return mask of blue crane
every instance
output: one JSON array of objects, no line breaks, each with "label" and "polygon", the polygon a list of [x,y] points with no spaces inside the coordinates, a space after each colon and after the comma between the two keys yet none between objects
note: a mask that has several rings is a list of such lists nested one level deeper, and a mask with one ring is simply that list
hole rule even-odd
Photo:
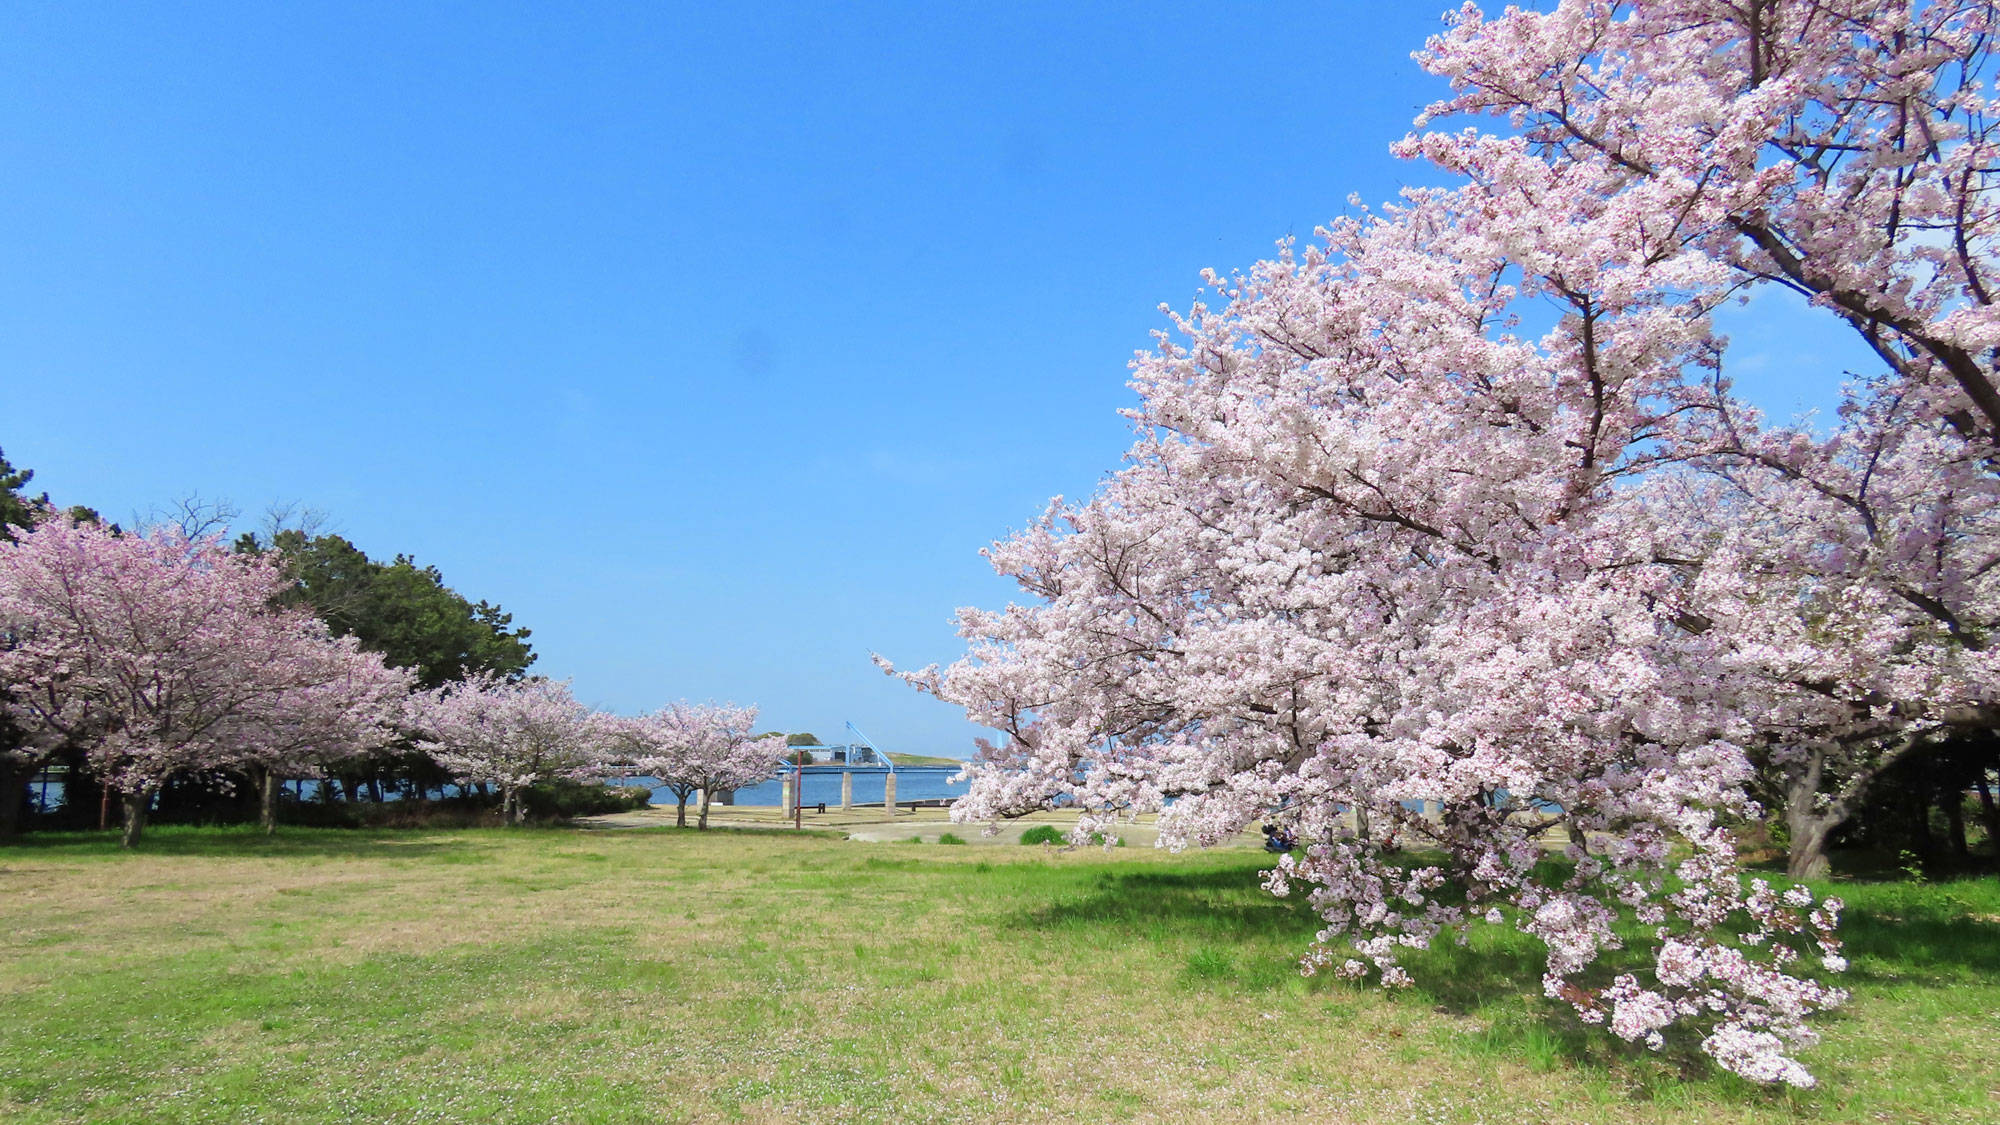
[{"label": "blue crane", "polygon": [[877,748],[869,738],[851,721],[846,721],[845,727],[857,741],[858,745],[866,746],[889,772],[893,773],[895,768],[893,760]]}]

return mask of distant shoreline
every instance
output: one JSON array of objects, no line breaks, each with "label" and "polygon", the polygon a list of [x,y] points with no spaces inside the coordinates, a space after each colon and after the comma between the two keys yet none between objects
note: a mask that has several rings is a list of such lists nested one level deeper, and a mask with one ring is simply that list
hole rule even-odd
[{"label": "distant shoreline", "polygon": [[888,752],[886,756],[899,766],[918,766],[957,767],[965,765],[964,761],[944,757],[892,752]]}]

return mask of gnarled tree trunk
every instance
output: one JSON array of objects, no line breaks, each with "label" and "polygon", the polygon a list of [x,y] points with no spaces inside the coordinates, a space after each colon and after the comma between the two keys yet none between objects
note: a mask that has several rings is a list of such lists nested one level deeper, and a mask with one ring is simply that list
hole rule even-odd
[{"label": "gnarled tree trunk", "polygon": [[1814,750],[1803,765],[1788,774],[1785,780],[1785,818],[1789,836],[1786,874],[1795,879],[1824,878],[1831,869],[1825,850],[1831,833],[1845,817],[1844,811],[1837,820],[1831,816],[1831,806],[1825,811],[1816,809],[1820,781],[1823,773],[1825,755],[1823,750]]},{"label": "gnarled tree trunk", "polygon": [[32,775],[22,767],[7,761],[0,761],[0,838],[10,838],[20,833],[23,814],[23,797],[28,778]]},{"label": "gnarled tree trunk", "polygon": [[276,825],[278,797],[278,780],[274,771],[268,768],[264,768],[259,771],[260,825],[266,835],[274,834]]},{"label": "gnarled tree trunk", "polygon": [[1987,775],[1987,771],[1983,763],[1975,775],[1975,787],[1981,803],[1981,812],[1987,835],[1988,847],[1996,860],[2000,860],[2000,803],[1996,803]]},{"label": "gnarled tree trunk", "polygon": [[1824,805],[1819,800],[1826,763],[1826,746],[1813,747],[1802,762],[1788,770],[1784,779],[1785,817],[1790,836],[1787,866],[1788,876],[1801,879],[1826,877],[1831,868],[1825,851],[1834,831],[1846,822],[1858,807],[1874,779],[1918,746],[1919,736],[1911,733],[1875,758],[1866,768],[1858,768]]},{"label": "gnarled tree trunk", "polygon": [[1826,817],[1793,816],[1788,809],[1787,817],[1790,839],[1787,861],[1787,875],[1795,879],[1817,879],[1826,877],[1830,872],[1830,863],[1826,854],[1826,846],[1834,826]]},{"label": "gnarled tree trunk", "polygon": [[697,824],[698,830],[706,830],[709,813],[714,791],[712,787],[703,787],[699,808]]},{"label": "gnarled tree trunk", "polygon": [[1909,795],[1910,828],[1915,852],[1927,862],[1934,858],[1937,848],[1931,825],[1931,814],[1933,807],[1932,795],[1924,786],[1912,786]]},{"label": "gnarled tree trunk", "polygon": [[127,791],[121,794],[124,818],[121,846],[125,848],[133,848],[141,837],[156,789],[148,787],[136,792]]},{"label": "gnarled tree trunk", "polygon": [[1970,857],[1970,850],[1964,814],[1964,801],[1961,793],[1958,800],[1947,803],[1943,808],[1946,815],[1948,840],[1954,858],[1962,861]]}]

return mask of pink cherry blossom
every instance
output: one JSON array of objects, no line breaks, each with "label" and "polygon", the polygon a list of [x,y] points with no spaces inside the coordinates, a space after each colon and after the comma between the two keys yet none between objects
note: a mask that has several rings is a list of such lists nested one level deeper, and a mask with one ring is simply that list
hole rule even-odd
[{"label": "pink cherry blossom", "polygon": [[491,784],[501,791],[503,817],[518,822],[527,817],[520,793],[529,785],[552,778],[579,779],[600,775],[607,762],[613,731],[608,721],[575,699],[568,682],[539,679],[512,681],[482,673],[410,697],[407,721],[423,735],[417,745],[463,784]]},{"label": "pink cherry blossom", "polygon": [[[1004,734],[977,759],[955,817],[980,822],[1062,803],[1083,810],[1083,830],[1158,811],[1165,847],[1220,843],[1261,818],[1290,822],[1307,847],[1268,876],[1274,894],[1302,887],[1325,924],[1304,966],[1404,983],[1398,953],[1477,924],[1514,925],[1546,946],[1545,992],[1612,1033],[1650,1047],[1690,1035],[1723,1067],[1758,1081],[1808,1085],[1809,1017],[1844,998],[1805,974],[1805,950],[1838,971],[1837,903],[1744,881],[1730,827],[1763,814],[1751,789],[1777,797],[1793,834],[1795,875],[1819,873],[1824,842],[1880,770],[1955,724],[1992,724],[2000,558],[1995,516],[2000,320],[1991,310],[1996,224],[1985,78],[1994,70],[1987,4],[1828,5],[1822,0],[1632,4],[1571,0],[1546,13],[1462,9],[1417,59],[1454,86],[1395,150],[1431,162],[1460,186],[1411,190],[1380,212],[1358,210],[1243,273],[1205,275],[1210,290],[1132,363],[1137,437],[1122,472],[988,552],[1027,597],[1002,611],[962,610],[965,659],[905,676]],[[1772,424],[1735,397],[1714,309],[1764,284],[1808,295],[1831,331],[1859,333],[1883,368],[1848,385],[1828,427]],[[1651,974],[1608,975],[1624,915],[1650,926]]]},{"label": "pink cherry blossom", "polygon": [[680,701],[640,717],[615,720],[616,740],[622,754],[638,772],[657,778],[678,797],[677,824],[685,828],[688,797],[700,793],[697,827],[705,830],[714,794],[762,782],[775,775],[787,748],[783,735],[755,736],[758,709],[727,704],[696,704]]},{"label": "pink cherry blossom", "polygon": [[250,773],[263,780],[268,805],[273,774],[303,772],[386,743],[410,678],[339,638],[308,613],[274,604],[286,581],[269,560],[230,554],[212,538],[192,538],[172,526],[130,535],[53,514],[0,548],[0,676],[9,718],[28,734],[27,754],[42,754],[63,742],[83,746],[92,770],[125,799],[125,843],[137,842],[155,793],[170,778],[195,775],[227,784],[230,775]]}]

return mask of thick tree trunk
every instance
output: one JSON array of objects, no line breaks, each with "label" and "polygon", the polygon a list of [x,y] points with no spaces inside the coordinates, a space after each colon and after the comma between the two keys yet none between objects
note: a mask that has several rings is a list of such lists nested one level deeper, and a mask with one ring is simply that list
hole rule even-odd
[{"label": "thick tree trunk", "polygon": [[1986,775],[1986,769],[1982,766],[1975,776],[1975,785],[1981,802],[1982,816],[1986,829],[1988,849],[1996,860],[2000,860],[2000,805],[1996,803]]},{"label": "thick tree trunk", "polygon": [[687,808],[689,793],[677,791],[677,827],[683,828],[687,827]]},{"label": "thick tree trunk", "polygon": [[366,781],[372,801],[378,804],[382,803],[384,799],[383,792],[379,778],[372,776]]},{"label": "thick tree trunk", "polygon": [[134,847],[141,837],[154,794],[153,789],[149,788],[136,793],[128,792],[122,794],[124,821],[121,846],[128,849]]},{"label": "thick tree trunk", "polygon": [[1954,773],[1940,795],[1947,824],[1948,840],[1953,856],[1961,861],[1970,856],[1964,814],[1964,796],[1962,778]]},{"label": "thick tree trunk", "polygon": [[259,785],[260,791],[260,826],[266,835],[274,834],[276,825],[279,783],[274,771],[268,768],[260,771]]},{"label": "thick tree trunk", "polygon": [[710,807],[712,802],[713,788],[703,788],[702,793],[702,798],[699,806],[697,828],[702,831],[706,830]]},{"label": "thick tree trunk", "polygon": [[28,778],[32,775],[21,767],[9,762],[0,762],[0,838],[10,838],[20,833],[23,813],[23,796]]},{"label": "thick tree trunk", "polygon": [[1790,843],[1787,862],[1787,875],[1795,879],[1818,879],[1826,877],[1830,872],[1830,863],[1826,854],[1827,843],[1836,824],[1827,818],[1809,815],[1793,816],[1788,812],[1787,818],[1790,831]]},{"label": "thick tree trunk", "polygon": [[1913,787],[1910,795],[1911,832],[1917,854],[1928,861],[1936,854],[1936,843],[1929,818],[1932,808],[1930,794],[1920,787]]},{"label": "thick tree trunk", "polygon": [[[1898,745],[1880,755],[1871,766],[1850,776],[1837,794],[1822,805],[1819,799],[1825,767],[1825,747],[1810,750],[1804,762],[1787,774],[1784,780],[1785,815],[1790,837],[1787,871],[1792,878],[1823,878],[1831,871],[1826,851],[1832,835],[1858,808],[1873,780],[1920,745],[1915,733],[1906,735]],[[1926,818],[1922,838],[1928,843],[1928,826]]]},{"label": "thick tree trunk", "polygon": [[1787,873],[1793,879],[1815,879],[1825,877],[1831,870],[1825,849],[1832,832],[1845,817],[1817,814],[1814,809],[1824,765],[1824,754],[1813,752],[1804,767],[1790,774],[1785,781],[1785,816],[1789,835]]}]

